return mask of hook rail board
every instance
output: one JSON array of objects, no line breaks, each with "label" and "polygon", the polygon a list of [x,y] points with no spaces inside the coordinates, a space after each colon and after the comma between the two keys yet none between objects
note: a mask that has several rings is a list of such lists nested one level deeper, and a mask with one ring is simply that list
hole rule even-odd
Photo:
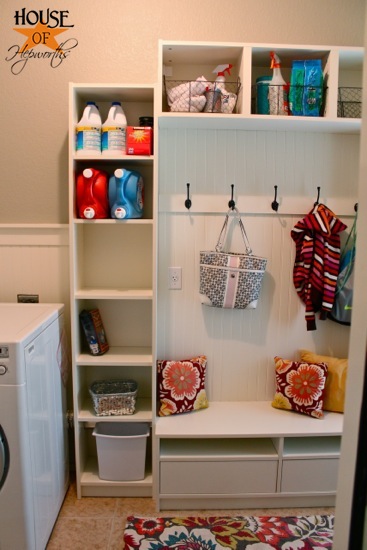
[{"label": "hook rail board", "polygon": [[[274,195],[264,196],[252,196],[240,195],[235,197],[236,206],[241,213],[259,215],[271,215],[276,216],[291,215],[302,216],[306,214],[313,208],[315,201],[315,196],[303,197],[283,197],[278,193],[277,200],[280,204],[276,213],[272,208],[272,203],[274,199]],[[225,195],[195,195],[193,192],[190,196],[191,204],[189,212],[185,206],[186,195],[182,194],[173,195],[163,194],[159,195],[159,211],[173,214],[176,213],[197,214],[213,214],[226,212],[228,209],[228,193]],[[345,197],[325,199],[321,194],[319,202],[324,204],[339,216],[355,216],[355,210],[356,198]]]}]

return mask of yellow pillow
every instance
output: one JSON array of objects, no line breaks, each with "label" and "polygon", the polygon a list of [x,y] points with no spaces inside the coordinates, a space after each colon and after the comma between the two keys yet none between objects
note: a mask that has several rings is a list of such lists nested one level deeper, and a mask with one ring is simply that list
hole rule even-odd
[{"label": "yellow pillow", "polygon": [[344,407],[346,383],[348,367],[348,359],[343,359],[329,356],[319,355],[306,350],[300,350],[301,360],[306,362],[313,363],[325,362],[328,367],[328,375],[326,380],[325,399],[323,409],[328,411],[344,413]]}]

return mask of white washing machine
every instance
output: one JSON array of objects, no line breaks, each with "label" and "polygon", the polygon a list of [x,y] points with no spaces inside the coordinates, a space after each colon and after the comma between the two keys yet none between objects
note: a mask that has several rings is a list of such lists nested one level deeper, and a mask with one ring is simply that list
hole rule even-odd
[{"label": "white washing machine", "polygon": [[64,343],[64,306],[60,304],[22,304],[0,303],[0,550],[44,550],[66,493],[69,481],[66,409],[66,396],[64,383],[67,360]]}]

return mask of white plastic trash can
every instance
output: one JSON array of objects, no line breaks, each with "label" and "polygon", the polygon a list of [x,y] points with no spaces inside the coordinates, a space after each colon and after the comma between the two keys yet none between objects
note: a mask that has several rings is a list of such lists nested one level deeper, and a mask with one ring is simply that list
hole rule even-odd
[{"label": "white plastic trash can", "polygon": [[144,423],[122,422],[101,422],[96,424],[93,434],[96,438],[99,475],[100,479],[112,481],[132,481],[144,479],[145,475],[146,446],[147,438],[149,435],[149,424]]}]

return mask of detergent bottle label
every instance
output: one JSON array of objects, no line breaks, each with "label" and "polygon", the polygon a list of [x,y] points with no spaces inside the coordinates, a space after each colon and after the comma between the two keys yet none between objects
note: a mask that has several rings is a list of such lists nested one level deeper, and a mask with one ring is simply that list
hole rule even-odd
[{"label": "detergent bottle label", "polygon": [[106,126],[102,128],[102,151],[113,151],[121,153],[125,151],[126,145],[126,132],[125,128],[114,126]]},{"label": "detergent bottle label", "polygon": [[78,126],[76,130],[76,151],[95,151],[100,153],[101,149],[101,135],[100,128],[91,126]]}]

